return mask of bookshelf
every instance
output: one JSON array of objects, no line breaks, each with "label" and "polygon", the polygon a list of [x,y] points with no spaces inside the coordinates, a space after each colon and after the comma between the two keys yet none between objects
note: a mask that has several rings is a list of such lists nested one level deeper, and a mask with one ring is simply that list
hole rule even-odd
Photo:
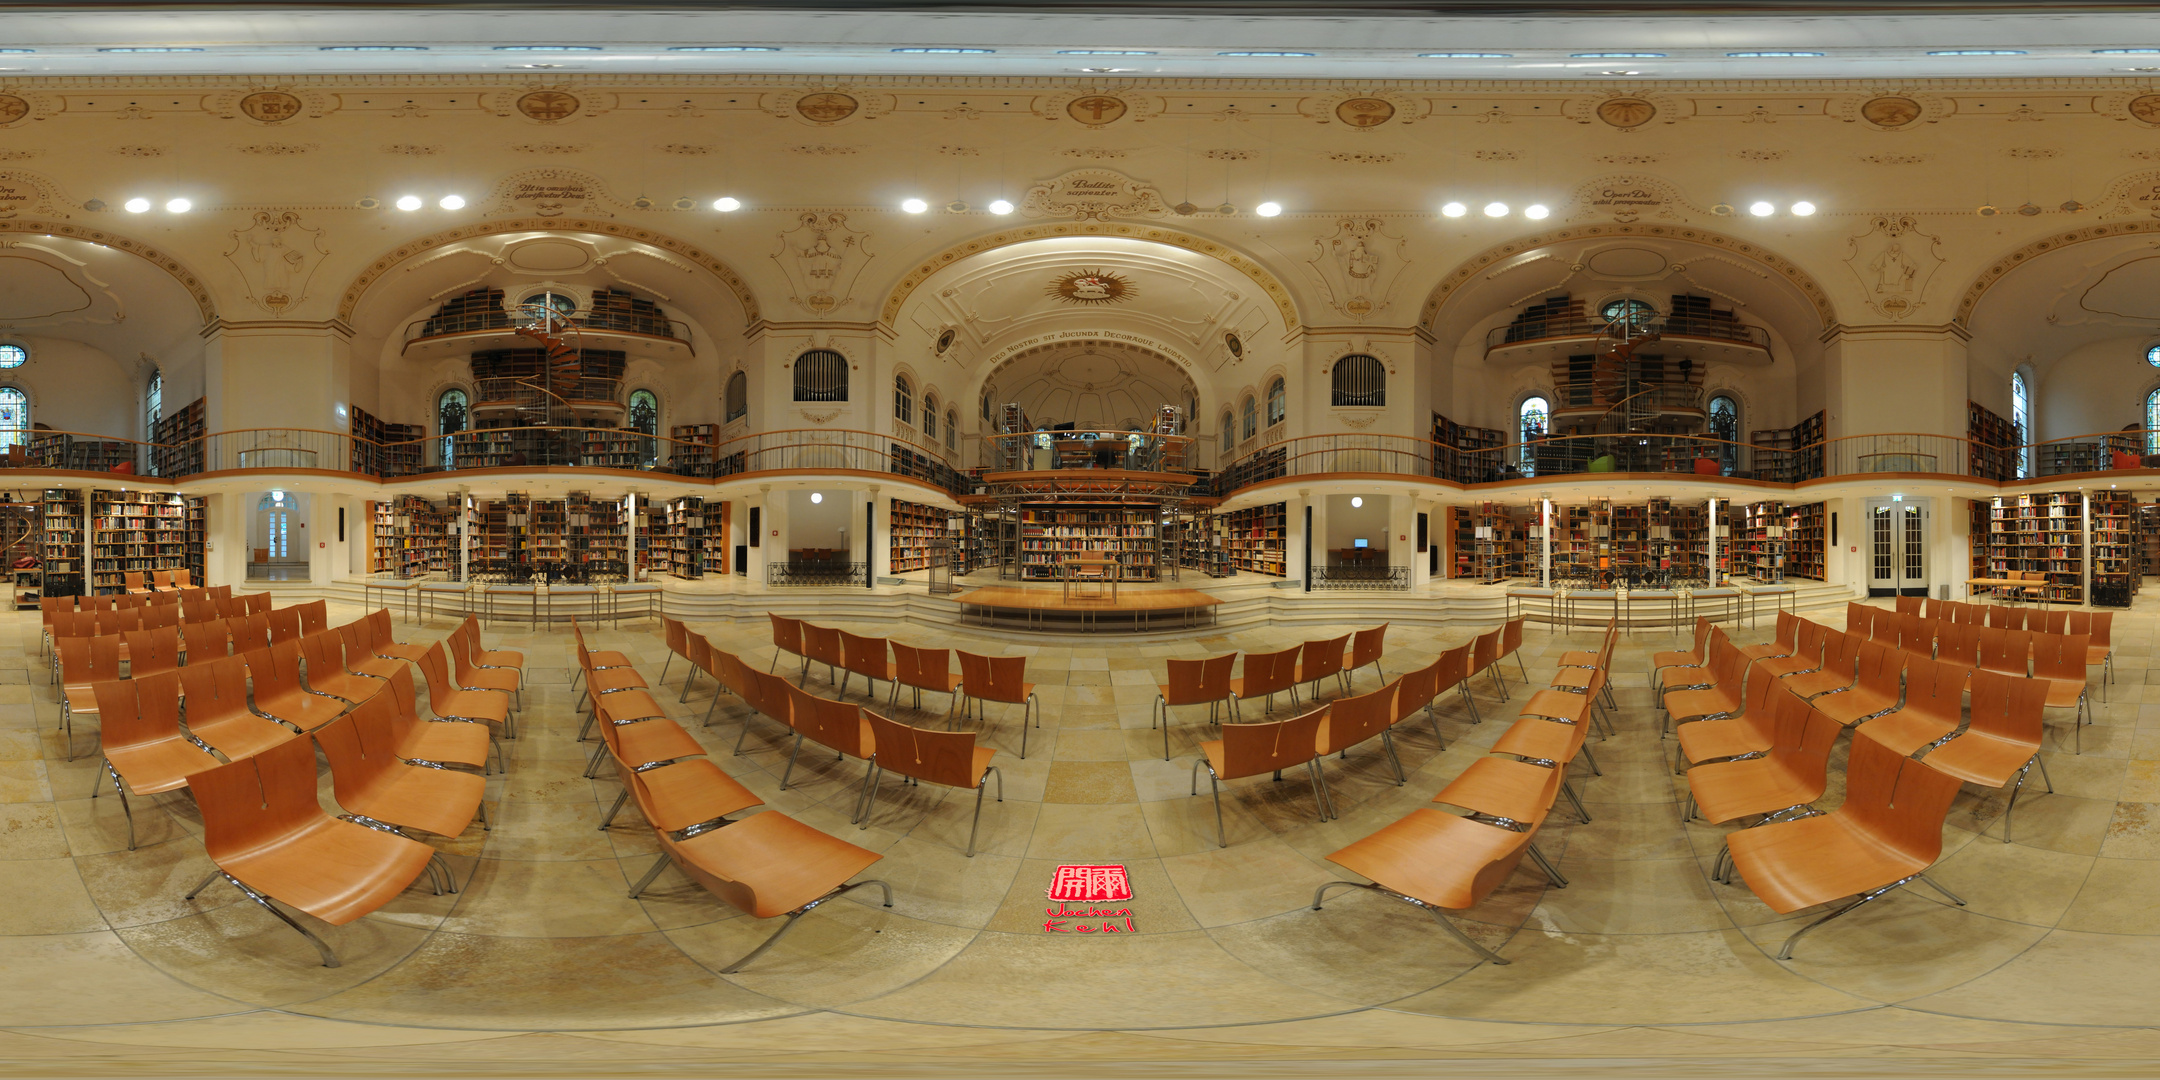
[{"label": "bookshelf", "polygon": [[2143,561],[2142,574],[2160,574],[2160,502],[2137,505],[2136,510]]},{"label": "bookshelf", "polygon": [[199,587],[208,586],[207,567],[207,497],[192,497],[185,500],[186,551],[184,564],[189,571],[193,582]]},{"label": "bookshelf", "polygon": [[177,569],[185,566],[188,552],[185,498],[177,494],[156,494],[148,492],[96,490],[92,496],[91,545],[91,587],[97,594],[125,592],[125,573]]},{"label": "bookshelf", "polygon": [[580,432],[580,466],[634,470],[643,468],[650,446],[651,439],[632,429],[591,429]]},{"label": "bookshelf", "polygon": [[[0,554],[11,568],[15,560],[26,556],[41,557],[42,547],[41,532],[43,509],[39,502],[0,502],[0,530],[15,540],[0,549]],[[38,610],[43,592],[43,573],[40,566],[12,570],[15,610]]]},{"label": "bookshelf", "polygon": [[665,526],[655,528],[653,538],[653,565],[678,578],[697,579],[702,576],[704,564],[704,544],[706,529],[706,514],[702,499],[698,497],[684,497],[666,503],[664,514]]},{"label": "bookshelf", "polygon": [[[1159,513],[1153,506],[1040,504],[1022,506],[1019,512],[1019,567],[1021,580],[1058,580],[1062,560],[1084,553],[1106,555],[1119,566],[1119,581],[1153,581],[1159,579]],[[1267,563],[1266,552],[1256,550],[1252,556],[1256,567]],[[1273,570],[1274,576],[1283,576],[1279,554]],[[1275,504],[1279,519],[1281,504]],[[1274,541],[1279,552],[1281,540]]]},{"label": "bookshelf", "polygon": [[2015,476],[2017,449],[2023,442],[2022,434],[2011,421],[1969,400],[1968,413],[1969,464],[1971,475],[1981,478],[1999,480],[2010,479]]},{"label": "bookshelf", "polygon": [[1966,500],[1969,509],[1968,538],[1969,560],[1968,571],[1971,578],[1989,577],[1989,540],[1992,509],[1990,501],[1983,499]]},{"label": "bookshelf", "polygon": [[1787,541],[1787,576],[1826,581],[1827,517],[1825,503],[1813,503],[1790,508]]},{"label": "bookshelf", "polygon": [[567,515],[567,499],[535,499],[530,504],[531,510],[527,532],[527,551],[533,568],[566,563],[568,556],[566,541]]},{"label": "bookshelf", "polygon": [[2091,571],[2091,602],[2095,607],[2128,608],[2141,585],[2143,556],[2135,496],[2129,492],[2110,489],[2091,494],[2088,506]]},{"label": "bookshelf", "polygon": [[1433,476],[1465,484],[1498,479],[1494,474],[1499,464],[1494,449],[1503,445],[1503,432],[1497,429],[1476,428],[1458,424],[1434,412],[1431,438],[1434,446]]},{"label": "bookshelf", "polygon": [[729,553],[729,542],[732,502],[721,500],[706,505],[707,527],[703,546],[704,552],[704,574],[724,576],[730,574]]},{"label": "bookshelf", "polygon": [[1987,525],[1987,576],[2000,577],[2014,571],[2046,573],[2045,596],[2051,602],[2079,604],[2084,602],[2085,548],[2086,532],[2082,494],[2074,491],[1997,496],[1991,500]]},{"label": "bookshelf", "polygon": [[890,505],[889,527],[890,537],[890,572],[897,574],[929,569],[931,560],[931,541],[949,536],[947,522],[950,512],[934,506],[893,499]]},{"label": "bookshelf", "polygon": [[1821,476],[1824,470],[1823,445],[1826,432],[1825,412],[1818,411],[1790,428],[1752,430],[1749,440],[1754,447],[1779,452],[1755,455],[1753,474],[1758,479],[1789,483]]},{"label": "bookshelf", "polygon": [[388,424],[357,406],[350,408],[349,431],[351,437],[351,471],[367,475],[384,476],[410,475],[420,471],[422,443],[416,441],[425,438],[426,432],[422,425]]},{"label": "bookshelf", "polygon": [[605,499],[595,500],[587,492],[570,492],[565,501],[564,558],[566,562],[580,566],[589,574],[628,577],[628,552],[622,503]]},{"label": "bookshelf", "polygon": [[1225,547],[1231,570],[1277,577],[1286,577],[1288,524],[1286,503],[1273,503],[1217,516],[1224,524]]},{"label": "bookshelf", "polygon": [[719,426],[711,424],[674,425],[669,430],[673,443],[669,468],[679,475],[700,476],[711,475],[715,451],[719,436]]},{"label": "bookshelf", "polygon": [[186,476],[203,471],[203,439],[206,434],[206,400],[199,399],[160,419],[152,430],[151,464],[155,475],[166,477]]},{"label": "bookshelf", "polygon": [[85,593],[83,573],[86,538],[84,492],[65,489],[52,489],[43,491],[41,560],[44,572],[43,595],[81,595]]},{"label": "bookshelf", "polygon": [[1740,526],[1733,537],[1733,556],[1729,562],[1730,573],[1763,583],[1782,583],[1787,570],[1789,515],[1782,502],[1758,502],[1747,506],[1741,512]]},{"label": "bookshelf", "polygon": [[[1484,583],[1496,583],[1525,573],[1527,550],[1527,526],[1503,504],[1496,502],[1478,503],[1473,523],[1475,565],[1472,576]],[[1587,523],[1587,509],[1584,516]]]}]

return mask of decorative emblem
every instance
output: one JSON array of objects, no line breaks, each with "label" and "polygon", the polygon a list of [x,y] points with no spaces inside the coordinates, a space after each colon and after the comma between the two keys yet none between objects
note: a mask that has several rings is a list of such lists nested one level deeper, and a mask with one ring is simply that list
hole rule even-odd
[{"label": "decorative emblem", "polygon": [[822,315],[854,302],[851,296],[852,284],[871,256],[863,245],[869,234],[850,227],[844,212],[806,212],[798,215],[796,227],[779,235],[780,247],[771,256],[787,275],[794,291],[789,299],[813,314]]},{"label": "decorative emblem", "polygon": [[956,331],[950,326],[941,331],[936,340],[934,351],[934,355],[941,357],[950,349],[956,338]]},{"label": "decorative emblem", "polygon": [[1033,186],[1020,201],[1022,212],[1032,217],[1063,217],[1078,220],[1107,220],[1113,217],[1133,218],[1162,217],[1171,211],[1159,192],[1113,170],[1087,167]]},{"label": "decorative emblem", "polygon": [[321,244],[322,228],[304,225],[296,212],[257,211],[249,229],[230,232],[234,247],[223,254],[240,273],[247,286],[249,298],[274,317],[282,318],[284,310],[306,299],[311,276],[328,252]]},{"label": "decorative emblem", "polygon": [[1939,254],[1939,239],[1921,231],[1914,216],[1883,216],[1873,218],[1869,231],[1851,239],[1845,262],[1866,292],[1868,304],[1887,318],[1902,319],[1912,314],[1923,302],[1923,295],[1933,274],[1945,261]]},{"label": "decorative emblem", "polygon": [[1235,331],[1225,331],[1224,336],[1225,347],[1234,359],[1241,361],[1244,357],[1244,347],[1240,337]]},{"label": "decorative emblem", "polygon": [[1130,901],[1133,895],[1126,867],[1122,865],[1060,865],[1055,871],[1052,884],[1046,894],[1048,899],[1066,903],[1100,901]]},{"label": "decorative emblem", "polygon": [[297,116],[304,107],[302,100],[295,95],[281,91],[264,91],[249,94],[241,98],[237,105],[238,110],[249,118],[265,124],[281,123]]},{"label": "decorative emblem", "polygon": [[1654,118],[1657,112],[1656,106],[1649,102],[1638,98],[1617,98],[1600,103],[1596,108],[1595,112],[1599,119],[1616,128],[1629,129],[1641,126]]},{"label": "decorative emblem", "polygon": [[1922,106],[1911,98],[1893,96],[1870,99],[1860,107],[1860,115],[1869,122],[1881,128],[1894,129],[1908,125],[1921,117]]},{"label": "decorative emblem", "polygon": [[1129,281],[1116,275],[1097,270],[1081,270],[1064,275],[1054,280],[1046,289],[1046,294],[1076,305],[1104,305],[1129,299],[1135,291]]},{"label": "decorative emblem", "polygon": [[559,91],[546,90],[527,93],[517,99],[516,108],[520,113],[533,120],[547,122],[564,120],[576,114],[581,107],[581,102],[573,95]]},{"label": "decorative emblem", "polygon": [[1387,122],[1394,116],[1396,109],[1392,103],[1380,98],[1359,97],[1344,101],[1335,108],[1337,118],[1351,127],[1361,129],[1376,127]]},{"label": "decorative emblem", "polygon": [[0,95],[0,125],[11,124],[29,115],[31,108],[29,101],[13,95]]},{"label": "decorative emblem", "polygon": [[[2160,125],[2160,94],[2148,94],[2134,98],[2128,102],[2126,108],[2132,117],[2147,124]],[[0,112],[0,116],[7,115]]]},{"label": "decorative emblem", "polygon": [[1112,123],[1124,116],[1129,108],[1126,102],[1117,97],[1109,95],[1090,95],[1077,98],[1066,106],[1067,115],[1087,126],[1100,126]]},{"label": "decorative emblem", "polygon": [[794,107],[795,112],[803,118],[822,124],[834,123],[853,115],[860,106],[859,100],[849,95],[836,92],[819,92],[806,95],[796,100]]},{"label": "decorative emblem", "polygon": [[1103,903],[1129,903],[1133,897],[1129,873],[1124,865],[1061,865],[1056,868],[1046,896],[1055,906],[1046,908],[1045,932],[1065,934],[1108,934],[1137,932],[1131,907],[1097,907]]}]

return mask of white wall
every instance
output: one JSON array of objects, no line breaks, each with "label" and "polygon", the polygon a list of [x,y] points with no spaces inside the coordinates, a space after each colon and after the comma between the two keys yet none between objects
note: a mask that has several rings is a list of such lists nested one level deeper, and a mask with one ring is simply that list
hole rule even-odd
[{"label": "white wall", "polygon": [[822,503],[812,503],[810,490],[792,490],[787,493],[787,523],[783,533],[786,549],[821,548],[846,548],[859,537],[861,516],[855,493],[843,491],[822,491]]},{"label": "white wall", "polygon": [[[2143,357],[2150,338],[2144,336],[2087,344],[2044,366],[2042,378],[2034,389],[2035,424],[2039,440],[2118,430],[2129,424],[2142,424],[2145,396],[2160,383],[2160,368],[2153,368]],[[2008,374],[2003,372],[1999,379],[2007,386]]]},{"label": "white wall", "polygon": [[[1392,498],[1387,496],[1362,496],[1363,507],[1351,506],[1352,495],[1330,495],[1326,497],[1325,553],[1315,552],[1315,559],[1325,564],[1336,550],[1353,548],[1355,538],[1366,538],[1373,548],[1390,549],[1396,546],[1390,531]],[[1400,562],[1400,552],[1391,552],[1391,560]]]}]

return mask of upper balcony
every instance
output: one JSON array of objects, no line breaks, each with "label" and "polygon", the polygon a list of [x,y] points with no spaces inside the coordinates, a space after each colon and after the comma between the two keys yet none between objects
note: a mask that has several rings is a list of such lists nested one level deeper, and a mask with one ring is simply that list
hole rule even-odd
[{"label": "upper balcony", "polygon": [[[1671,358],[1758,364],[1770,362],[1770,338],[1766,329],[1727,318],[1668,315],[1641,317],[1625,330],[1625,336],[1657,335],[1655,344],[1641,347]],[[1520,319],[1508,325],[1495,327],[1486,335],[1486,358],[1490,361],[1521,362],[1537,360],[1561,360],[1571,355],[1597,351],[1600,342],[1619,338],[1614,321],[1601,316],[1572,314],[1543,318]]]},{"label": "upper balcony", "polygon": [[[517,330],[531,322],[499,307],[438,314],[406,324],[401,333],[403,355],[421,358],[462,355],[476,350],[533,348],[534,341]],[[645,312],[600,309],[564,320],[578,348],[625,350],[645,354],[695,356],[688,323]]]}]

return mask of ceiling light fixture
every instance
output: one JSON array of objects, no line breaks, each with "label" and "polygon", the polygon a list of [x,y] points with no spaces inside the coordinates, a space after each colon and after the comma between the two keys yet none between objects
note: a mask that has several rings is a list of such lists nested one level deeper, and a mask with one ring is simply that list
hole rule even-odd
[{"label": "ceiling light fixture", "polygon": [[1809,51],[1779,51],[1752,51],[1730,52],[1725,55],[1730,58],[1798,58],[1821,57],[1825,56],[1823,52]]},{"label": "ceiling light fixture", "polygon": [[0,48],[0,54],[26,54],[33,53],[37,50],[26,48]]},{"label": "ceiling light fixture", "polygon": [[667,51],[684,52],[717,53],[775,52],[782,51],[776,47],[737,46],[670,46]]},{"label": "ceiling light fixture", "polygon": [[1315,57],[1317,53],[1292,51],[1252,50],[1218,52],[1217,56],[1228,57],[1280,58],[1308,58]]},{"label": "ceiling light fixture", "polygon": [[1930,56],[2005,56],[2028,55],[2027,51],[2023,50],[1993,49],[1951,49],[1949,50],[1931,50],[1926,54]]},{"label": "ceiling light fixture", "polygon": [[1506,203],[1496,201],[1487,204],[1482,210],[1485,215],[1492,218],[1498,218],[1506,216],[1511,210]]},{"label": "ceiling light fixture", "polygon": [[725,196],[715,200],[712,205],[714,210],[722,212],[732,212],[741,208],[742,204],[739,199],[729,196]]},{"label": "ceiling light fixture", "polygon": [[1766,201],[1758,201],[1749,205],[1748,210],[1751,215],[1758,217],[1766,217],[1772,215],[1775,211],[1774,205]]},{"label": "ceiling light fixture", "polygon": [[165,204],[165,208],[169,213],[188,213],[192,208],[191,200],[184,198],[175,198],[170,200]]},{"label": "ceiling light fixture", "polygon": [[416,211],[422,207],[423,201],[419,196],[408,194],[397,199],[394,204],[400,211]]},{"label": "ceiling light fixture", "polygon": [[504,45],[492,47],[494,51],[526,52],[597,52],[602,50],[600,46],[580,45]]},{"label": "ceiling light fixture", "polygon": [[151,209],[152,204],[147,198],[138,197],[129,199],[123,204],[123,208],[130,213],[143,213]]},{"label": "ceiling light fixture", "polygon": [[428,51],[428,47],[412,45],[343,45],[319,47],[319,51],[344,52],[388,52],[411,51]]},{"label": "ceiling light fixture", "polygon": [[1419,53],[1418,58],[1469,59],[1490,59],[1513,58],[1513,54],[1474,52],[1442,52],[1438,53]]},{"label": "ceiling light fixture", "polygon": [[1361,496],[1353,496],[1351,500],[1351,504],[1353,508],[1362,508],[1363,500]]},{"label": "ceiling light fixture", "polygon": [[438,205],[442,210],[458,210],[466,207],[466,201],[461,195],[451,194],[440,198]]},{"label": "ceiling light fixture", "polygon": [[1542,204],[1533,204],[1523,209],[1524,217],[1534,220],[1542,220],[1548,217],[1551,209]]},{"label": "ceiling light fixture", "polygon": [[2160,54],[2160,48],[2110,48],[2091,50],[2094,55],[2131,55]]},{"label": "ceiling light fixture", "polygon": [[812,492],[810,496],[810,501],[814,504],[821,504],[823,500],[823,496],[821,492]]},{"label": "ceiling light fixture", "polygon": [[892,53],[911,54],[988,54],[997,51],[992,49],[951,47],[903,47],[890,49]]},{"label": "ceiling light fixture", "polygon": [[1125,67],[1091,66],[1075,69],[1081,72],[1097,74],[1112,73],[1126,73],[1135,71],[1138,69]]},{"label": "ceiling light fixture", "polygon": [[1617,69],[1615,70],[1605,70],[1594,74],[1599,76],[1610,77],[1615,77],[1638,76],[1644,73],[1639,70]]},{"label": "ceiling light fixture", "polygon": [[1002,216],[1011,214],[1015,208],[1013,202],[1000,198],[989,203],[987,209],[993,214]]},{"label": "ceiling light fixture", "polygon": [[1258,216],[1267,217],[1274,217],[1282,213],[1282,208],[1280,204],[1272,201],[1266,201],[1255,207],[1255,212]]},{"label": "ceiling light fixture", "polygon": [[205,48],[197,47],[114,47],[110,48],[99,48],[97,52],[106,53],[189,53],[204,52]]},{"label": "ceiling light fixture", "polygon": [[919,198],[908,198],[901,203],[901,210],[911,214],[918,214],[926,212],[928,208],[927,202]]},{"label": "ceiling light fixture", "polygon": [[1465,204],[1451,201],[1443,205],[1440,212],[1446,217],[1453,218],[1461,218],[1469,211]]},{"label": "ceiling light fixture", "polygon": [[1790,211],[1793,215],[1803,217],[1811,216],[1816,213],[1817,207],[1810,201],[1800,201],[1792,204]]},{"label": "ceiling light fixture", "polygon": [[1570,54],[1573,59],[1635,59],[1666,58],[1667,54],[1654,52],[1591,52]]},{"label": "ceiling light fixture", "polygon": [[1090,49],[1058,50],[1057,55],[1093,55],[1116,56],[1148,56],[1157,55],[1154,51],[1137,50]]}]

